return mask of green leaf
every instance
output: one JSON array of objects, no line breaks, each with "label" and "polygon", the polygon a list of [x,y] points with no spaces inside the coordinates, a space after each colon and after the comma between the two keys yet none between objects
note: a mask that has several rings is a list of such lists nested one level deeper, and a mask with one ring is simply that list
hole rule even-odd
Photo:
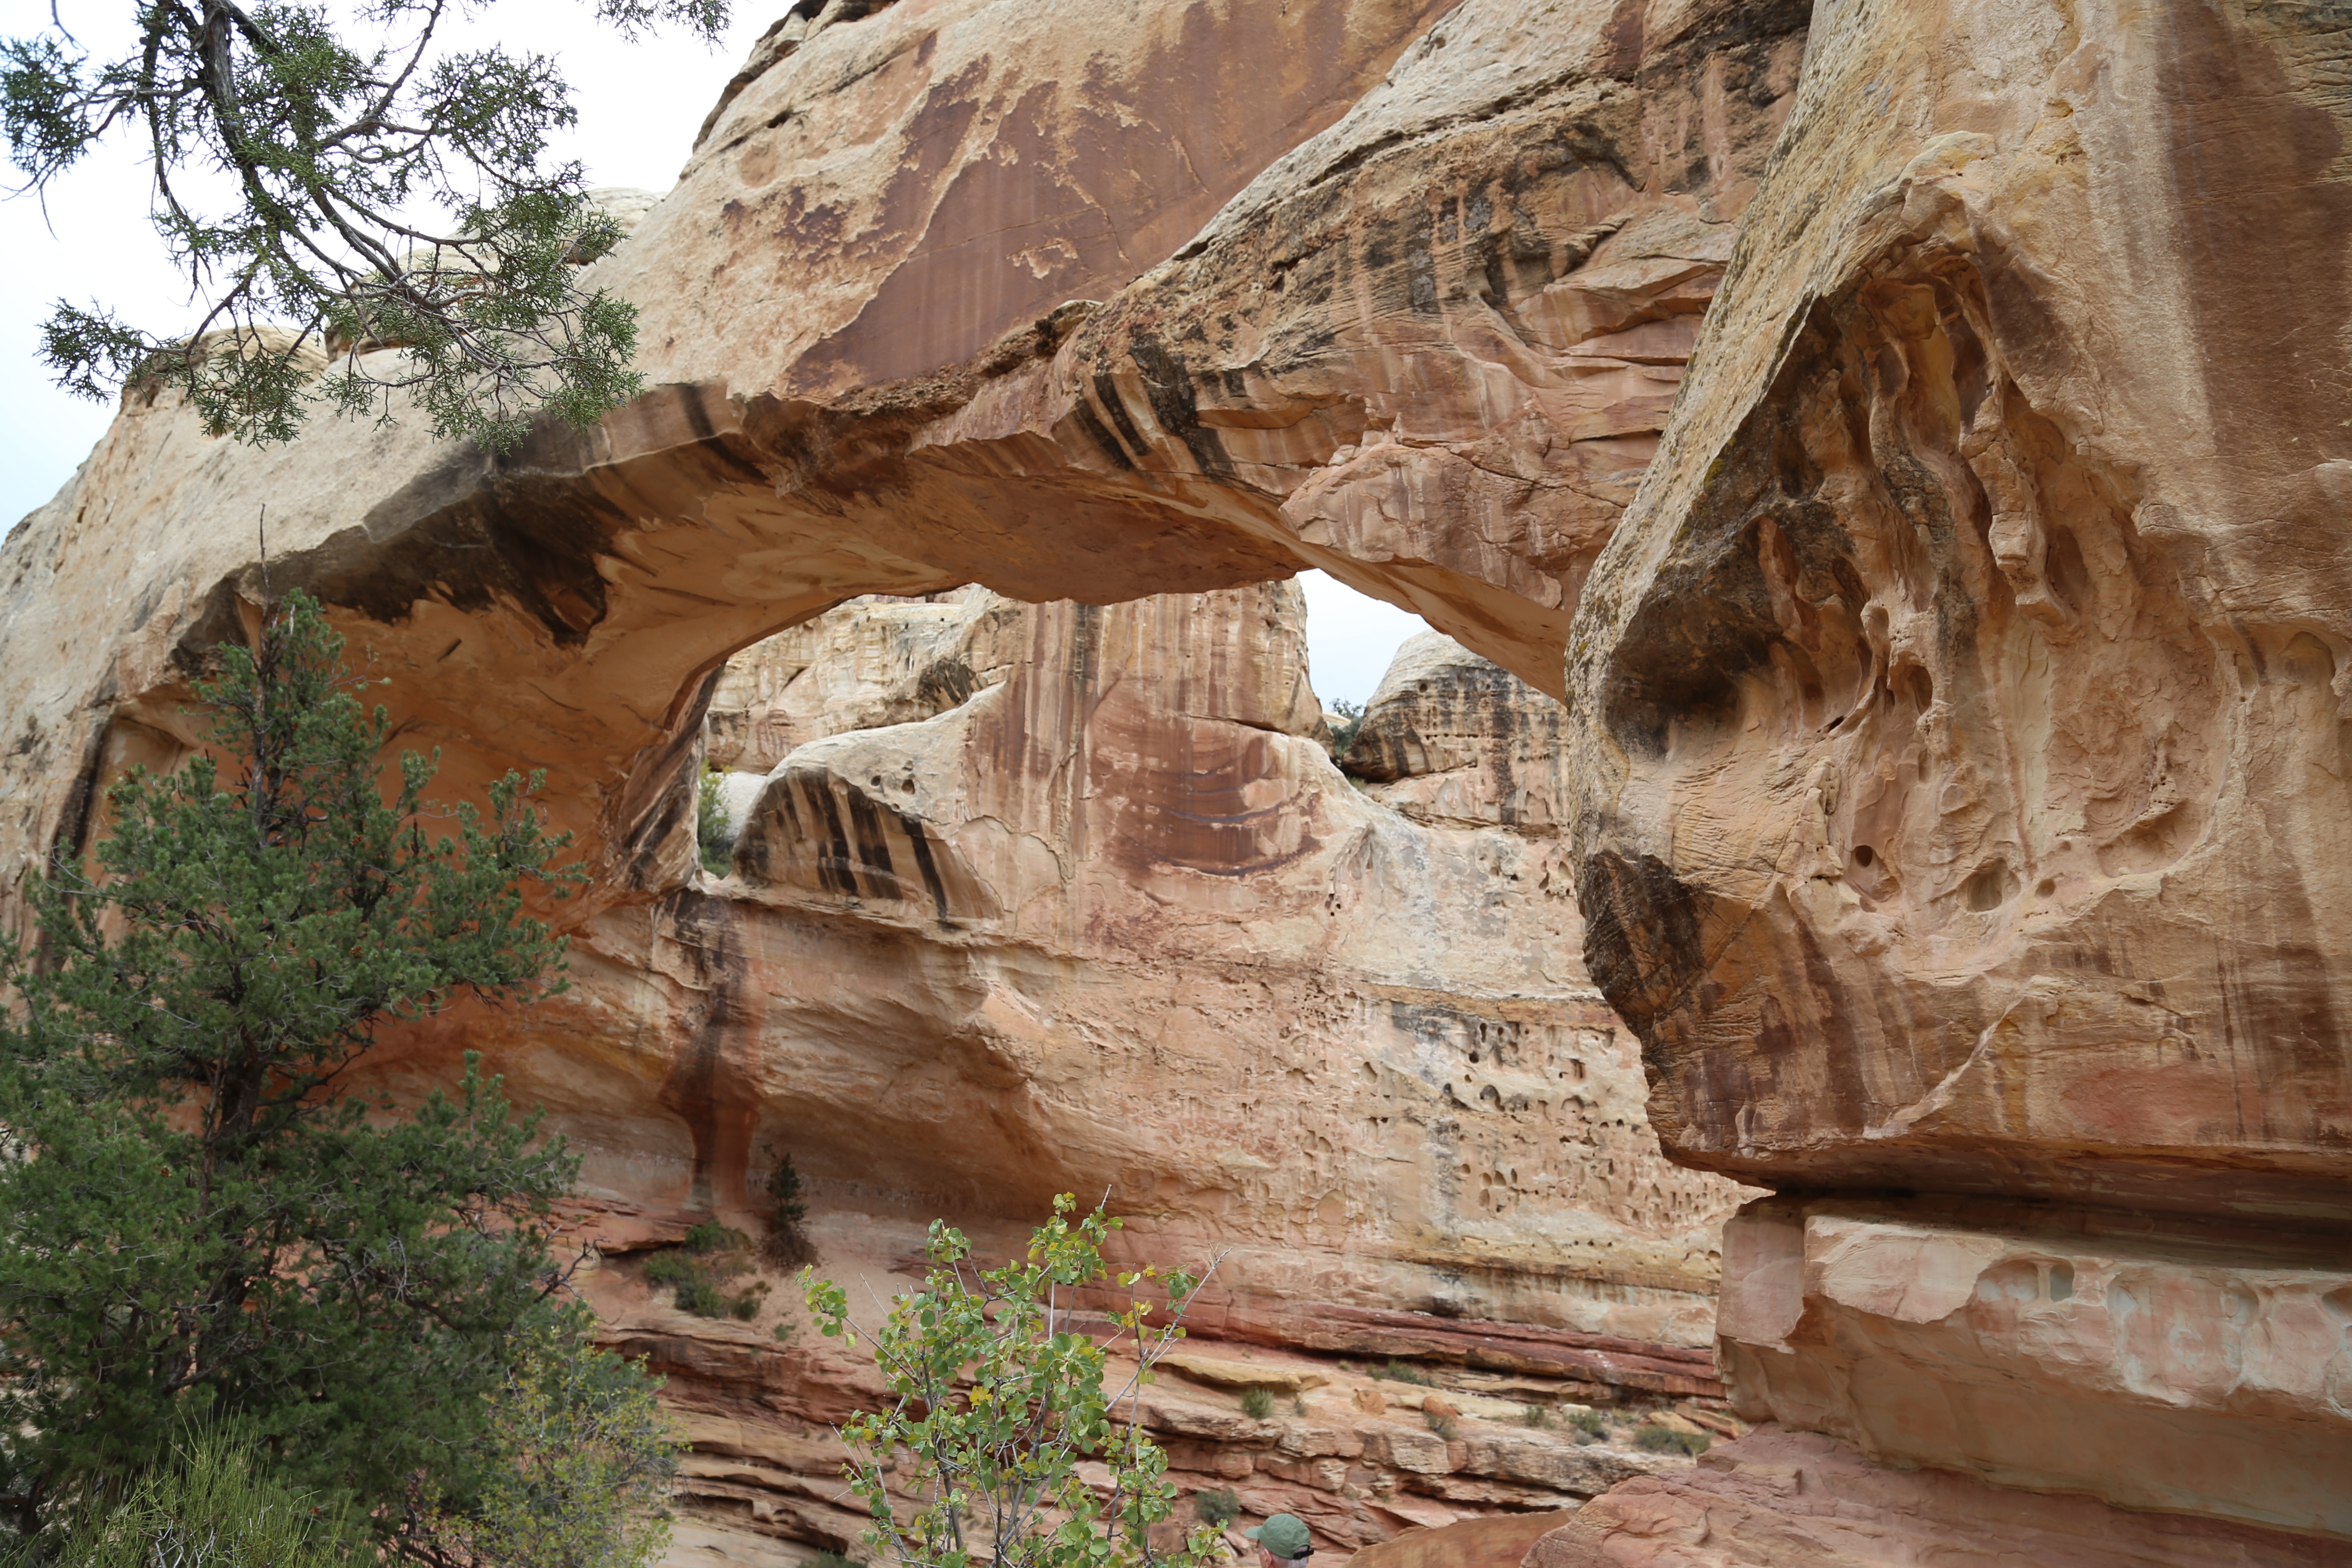
[{"label": "green leaf", "polygon": [[[1071,1224],[1076,1199],[1064,1194],[1022,1258],[994,1268],[971,1268],[968,1239],[940,1221],[929,1229],[930,1268],[921,1288],[897,1299],[872,1336],[878,1367],[902,1403],[845,1424],[853,1489],[868,1500],[876,1524],[863,1538],[877,1558],[934,1568],[967,1562],[983,1542],[994,1563],[1034,1568],[1125,1568],[1152,1561],[1190,1568],[1212,1552],[1214,1532],[1198,1531],[1177,1552],[1150,1551],[1147,1532],[1173,1511],[1176,1489],[1163,1481],[1167,1458],[1132,1419],[1113,1420],[1105,1349],[1067,1323],[1068,1289],[1099,1289],[1112,1278],[1100,1251],[1119,1223],[1098,1209]],[[845,1291],[803,1270],[803,1296],[825,1333],[852,1332]],[[1081,1460],[1097,1460],[1112,1471],[1118,1504],[1108,1509],[1077,1472]],[[1174,1338],[1173,1326],[1130,1346],[1147,1363]],[[1123,1275],[1118,1282],[1129,1289],[1145,1275]],[[893,1492],[914,1500],[892,1509]]]}]

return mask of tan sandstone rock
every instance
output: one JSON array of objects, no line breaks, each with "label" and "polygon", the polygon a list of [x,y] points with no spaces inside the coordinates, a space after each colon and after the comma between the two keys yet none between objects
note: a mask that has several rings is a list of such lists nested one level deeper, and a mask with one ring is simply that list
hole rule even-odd
[{"label": "tan sandstone rock", "polygon": [[[556,824],[574,831],[600,873],[592,900],[624,902],[670,884],[690,860],[684,769],[712,679],[730,653],[855,595],[927,595],[975,580],[1028,601],[1119,598],[1276,579],[1310,562],[1407,605],[1539,687],[1552,688],[1574,587],[1650,449],[1695,321],[1794,80],[1801,7],[1678,6],[1635,28],[1593,3],[1472,0],[1400,59],[1439,7],[1394,0],[1237,0],[1205,36],[1184,33],[1198,7],[1156,0],[1108,51],[1047,2],[902,4],[824,27],[738,89],[685,175],[594,274],[639,304],[648,394],[586,437],[550,426],[500,462],[429,438],[421,424],[316,424],[299,443],[259,452],[203,438],[178,401],[131,402],[73,486],[19,531],[1,597],[14,646],[114,648],[68,673],[21,657],[0,662],[21,777],[74,782],[14,791],[0,816],[0,852],[10,863],[88,830],[79,806],[116,755],[176,755],[184,679],[258,595],[254,506],[269,497],[274,584],[310,585],[370,647],[408,737],[442,746],[448,788],[476,789],[511,765],[547,767]],[[1031,152],[1055,104],[1076,130],[1047,157]],[[1433,179],[1462,194],[1452,207],[1423,199]]]},{"label": "tan sandstone rock", "polygon": [[969,588],[909,601],[877,596],[854,601],[857,615],[829,615],[764,639],[728,659],[712,693],[706,717],[706,761],[729,772],[766,773],[799,745],[837,733],[921,720],[952,709],[981,689],[1002,682],[1021,649],[1021,607],[983,589]]},{"label": "tan sandstone rock", "polygon": [[[1592,973],[1643,1041],[1662,1131],[1679,1158],[1768,1184],[1945,1195],[1762,1205],[1733,1226],[1723,1337],[1740,1411],[1845,1438],[1874,1456],[2126,1505],[2352,1538],[2345,1257],[2352,1254],[2351,903],[2345,858],[2343,466],[2352,419],[2344,363],[2352,215],[2341,29],[2290,6],[1928,5],[1822,9],[1788,131],[1755,197],[1656,464],[1587,584],[1570,657],[1570,766]],[[2114,1515],[2073,1514],[2082,1544],[2034,1546],[2023,1493],[1874,1477],[1843,1460],[1802,1483],[1914,1532],[1910,1550],[2103,1562],[2303,1561],[2341,1552],[2170,1524],[2170,1543]],[[1810,1500],[1748,1526],[1642,1482],[1598,1561],[1880,1562],[1861,1545],[1765,1548],[1770,1531],[1816,1528]]]},{"label": "tan sandstone rock", "polygon": [[[617,1248],[676,1237],[690,1213],[715,1208],[756,1227],[760,1183],[778,1152],[792,1152],[826,1235],[911,1252],[929,1215],[952,1212],[987,1245],[1009,1245],[1055,1191],[1110,1192],[1134,1259],[1219,1267],[1171,1371],[1143,1403],[1186,1485],[1245,1487],[1266,1511],[1297,1511],[1345,1549],[1412,1523],[1560,1505],[1633,1474],[1633,1460],[1556,1432],[1517,1437],[1527,1404],[1720,1392],[1707,1352],[1716,1226],[1738,1189],[1665,1165],[1644,1131],[1630,1053],[1602,1015],[1576,1030],[1581,977],[1547,966],[1575,949],[1572,910],[1544,878],[1558,840],[1499,825],[1415,823],[1365,797],[1330,763],[1305,666],[1303,597],[1278,584],[1114,605],[857,601],[740,655],[716,689],[747,692],[759,672],[796,669],[766,704],[713,708],[740,734],[775,734],[799,690],[850,692],[857,715],[919,711],[957,683],[971,694],[930,718],[836,732],[796,747],[758,784],[734,848],[735,873],[584,931],[572,995],[522,1023],[464,1023],[585,1153],[593,1226]],[[1451,1444],[1421,1423],[1358,1435],[1364,1380],[1323,1408],[1329,1366],[1241,1346],[1413,1360],[1457,1381],[1517,1375],[1528,1390],[1510,1401],[1450,1386],[1440,1403],[1512,1431]],[[740,1363],[765,1329],[719,1336],[745,1351],[665,1352],[674,1398],[730,1405],[751,1387],[814,1414],[822,1391]],[[698,1510],[772,1506],[776,1531],[829,1540],[788,1479],[711,1461],[688,1478]],[[940,663],[984,622],[1001,658],[989,683],[942,681]],[[1233,1400],[1253,1385],[1314,1398],[1314,1411],[1254,1421]],[[1360,1500],[1381,1477],[1423,1489],[1395,1509]]]},{"label": "tan sandstone rock", "polygon": [[1372,797],[1418,821],[1504,825],[1531,834],[1558,831],[1568,793],[1559,771],[1562,755],[1559,706],[1555,700],[1440,633],[1419,634],[1404,642],[1366,709],[1342,766],[1366,784]]},{"label": "tan sandstone rock", "polygon": [[2199,1514],[2352,1538],[2352,1434],[2342,1411],[2352,1376],[2352,1256],[2329,1240],[2083,1210],[2002,1209],[1982,1202],[1769,1201],[1747,1209],[1727,1232],[1727,1288],[1719,1329],[1741,1415],[1835,1436],[1878,1458],[1960,1469],[2012,1487],[2097,1493],[2126,1507]]},{"label": "tan sandstone rock", "polygon": [[[592,1189],[607,1199],[747,1211],[775,1151],[790,1151],[815,1191],[902,1210],[1041,1215],[1054,1192],[1111,1190],[1150,1247],[1229,1246],[1219,1297],[1436,1311],[1667,1343],[1704,1343],[1715,1270],[1712,1234],[1737,1190],[1646,1156],[1639,1075],[1574,967],[1575,920],[1546,837],[1411,823],[1352,789],[1314,737],[1320,712],[1305,679],[1303,600],[1282,584],[1110,606],[1006,606],[1007,675],[933,719],[843,732],[797,747],[769,775],[734,847],[735,876],[593,921],[583,932],[573,993],[511,1036],[515,1081],[576,1112]],[[851,662],[902,675],[864,689],[886,710],[937,667],[890,647],[931,647],[931,621],[892,604],[845,606],[803,630]],[[1475,1337],[1396,1314],[1327,1346],[1362,1353],[1486,1357]],[[1294,1343],[1328,1341],[1340,1321],[1219,1310],[1211,1330]],[[547,1054],[560,1038],[606,1040],[593,1096],[576,1052]],[[1645,1386],[1596,1353],[1572,1374]],[[1567,1355],[1530,1345],[1520,1359],[1566,1375]],[[1520,891],[1498,900],[1488,889],[1497,870]]]},{"label": "tan sandstone rock", "polygon": [[[1643,1042],[1657,1126],[1683,1161],[1797,1190],[1879,1194],[1871,1212],[1766,1210],[1725,1305],[1741,1405],[2018,1487],[1909,1473],[1788,1437],[1719,1509],[1714,1471],[1645,1479],[1586,1513],[1611,1561],[1833,1561],[1864,1549],[2099,1562],[2325,1561],[2318,1539],[2214,1518],[2299,1519],[2297,1450],[2336,1452],[2347,1124],[2343,679],[2347,200],[2340,30],[2327,12],[2250,0],[1825,5],[1673,0],[1147,0],[1112,29],[1070,27],[1055,0],[852,0],[761,40],[669,193],[595,273],[642,306],[647,395],[585,436],[550,427],[499,461],[399,426],[331,425],[265,453],[205,440],[175,398],[135,395],[73,484],[0,549],[0,856],[8,875],[88,843],[108,779],[187,755],[186,680],[259,613],[255,510],[269,503],[272,585],[309,585],[372,655],[404,743],[441,746],[448,791],[537,766],[592,865],[572,998],[521,1019],[455,1013],[404,1037],[388,1088],[421,1090],[475,1035],[578,1135],[608,1224],[651,1237],[698,1206],[734,1209],[780,1136],[876,1237],[943,1208],[1019,1210],[1078,1176],[1148,1195],[1164,1249],[1236,1231],[1223,1325],[1638,1376],[1679,1397],[1696,1369],[1597,1339],[1686,1337],[1721,1186],[1662,1173],[1622,1044],[1569,951]],[[1311,695],[1211,674],[1230,616],[1173,597],[1246,595],[1307,563],[1394,601],[1566,705],[1559,781],[1575,844],[1388,813],[1320,759]],[[776,758],[727,883],[693,870],[694,770],[728,658],[857,595],[929,595],[972,583],[1036,604],[1027,671],[889,729],[835,732]],[[1378,1475],[1252,1449],[1244,1506],[1300,1508],[1333,1542],[1541,1498],[1561,1457],[1375,1422]],[[656,1322],[641,1338],[706,1393],[845,1409],[861,1384],[764,1345]],[[840,1521],[737,1467],[695,1478],[760,1532],[822,1541]],[[1969,1421],[2021,1388],[2119,1447],[2049,1449]],[[1165,1429],[1219,1455],[1262,1440],[1230,1411],[1169,1405]],[[865,713],[862,673],[735,755]],[[2231,1448],[2244,1499],[2173,1462],[2187,1433]],[[2179,1227],[2123,1247],[2107,1213]],[[2056,1298],[2061,1261],[2108,1314]]]},{"label": "tan sandstone rock", "polygon": [[[1595,975],[1650,1046],[1661,1115],[1685,1158],[1788,1180],[2029,1193],[2279,1217],[2342,1211],[2352,1089],[2337,949],[2352,940],[2336,841],[2352,813],[2336,786],[2339,644],[2332,468],[2352,406],[2331,372],[2343,309],[2303,289],[2248,288],[2252,277],[2336,277],[2352,221],[2352,184],[2330,161],[2345,104],[2315,78],[2333,46],[2270,9],[2194,6],[2177,22],[2128,9],[2076,23],[2036,5],[1984,26],[1947,7],[1848,14],[1812,43],[1798,119],[1762,189],[1661,463],[1587,598],[1571,721]],[[1852,111],[1875,89],[1888,112]]]},{"label": "tan sandstone rock", "polygon": [[2288,1536],[2215,1520],[2126,1511],[2082,1496],[2044,1495],[1994,1486],[1949,1471],[1897,1469],[1871,1464],[1831,1438],[1765,1429],[1710,1451],[1691,1470],[1631,1480],[1585,1506],[1527,1552],[1526,1568],[1642,1568],[1668,1562],[1683,1568],[1909,1568],[1932,1564],[2040,1564],[2053,1568],[2224,1568],[2258,1563],[2266,1568],[2341,1568],[2352,1560],[2352,1547],[2339,1541]]},{"label": "tan sandstone rock", "polygon": [[1211,1386],[1232,1388],[1262,1387],[1276,1391],[1295,1393],[1324,1385],[1328,1380],[1322,1373],[1308,1369],[1281,1365],[1262,1365],[1256,1363],[1179,1351],[1163,1355],[1159,1365]]}]

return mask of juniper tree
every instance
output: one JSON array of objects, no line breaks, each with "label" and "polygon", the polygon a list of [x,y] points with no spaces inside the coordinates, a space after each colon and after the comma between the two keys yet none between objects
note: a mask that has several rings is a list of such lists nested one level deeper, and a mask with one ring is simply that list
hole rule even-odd
[{"label": "juniper tree", "polygon": [[[550,1335],[589,1355],[546,1228],[552,1202],[571,1187],[577,1162],[467,1057],[461,1082],[405,1115],[351,1087],[386,1021],[421,1017],[464,994],[509,1005],[559,989],[562,942],[522,906],[528,884],[561,894],[578,873],[554,865],[562,847],[512,773],[491,788],[488,814],[427,802],[434,761],[404,752],[394,780],[381,777],[388,719],[365,713],[317,605],[296,594],[248,649],[224,647],[217,679],[197,686],[213,745],[168,776],[132,772],[108,793],[111,828],[84,865],[59,857],[30,889],[36,942],[0,955],[12,1005],[0,1045],[0,1488],[26,1533],[149,1474],[189,1420],[234,1420],[299,1488],[350,1503],[383,1529],[407,1529],[422,1508],[457,1517],[478,1509],[519,1458],[499,1435],[497,1406],[522,1353],[543,1357]],[[590,1383],[637,1374],[601,1362]]]},{"label": "juniper tree", "polygon": [[[542,53],[441,48],[438,34],[453,10],[484,11],[494,0],[365,0],[348,16],[299,0],[119,0],[136,16],[136,47],[116,59],[93,59],[53,11],[49,30],[0,41],[0,122],[30,187],[44,191],[110,133],[137,139],[152,160],[154,228],[205,308],[194,333],[167,339],[93,304],[58,302],[43,331],[43,357],[67,389],[101,398],[135,375],[184,387],[211,431],[262,443],[290,438],[314,399],[350,412],[389,409],[394,391],[411,391],[440,436],[475,437],[495,450],[511,447],[542,407],[583,426],[635,394],[634,308],[577,284],[577,268],[618,243],[619,227],[587,204],[578,163],[549,163],[549,136],[577,118],[554,62]],[[729,0],[595,0],[596,16],[630,34],[672,21],[714,41],[726,22]],[[206,169],[226,176],[225,202],[204,200]],[[321,356],[339,366],[314,377]]]}]

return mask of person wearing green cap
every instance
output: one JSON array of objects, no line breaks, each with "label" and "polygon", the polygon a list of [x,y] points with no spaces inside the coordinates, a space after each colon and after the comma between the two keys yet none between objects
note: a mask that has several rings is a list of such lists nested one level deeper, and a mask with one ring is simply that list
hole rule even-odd
[{"label": "person wearing green cap", "polygon": [[1244,1536],[1258,1543],[1260,1568],[1282,1568],[1282,1564],[1302,1563],[1313,1551],[1309,1529],[1295,1515],[1286,1512],[1274,1514],[1261,1525],[1243,1531]]}]

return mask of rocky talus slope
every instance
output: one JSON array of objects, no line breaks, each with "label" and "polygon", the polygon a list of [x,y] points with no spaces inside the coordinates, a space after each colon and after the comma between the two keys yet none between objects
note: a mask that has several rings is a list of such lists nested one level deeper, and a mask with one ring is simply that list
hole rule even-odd
[{"label": "rocky talus slope", "polygon": [[[1377,1357],[1342,1308],[1454,1327],[1442,1363],[1483,1371],[1503,1331],[1671,1344],[1703,1334],[1690,1228],[1727,1189],[1620,1161],[1628,1196],[1580,1198],[1633,1071],[1583,1038],[1629,1029],[1669,1157],[1773,1192],[1727,1229],[1717,1355],[1737,1411],[1770,1427],[1591,1501],[1538,1551],[1544,1563],[2331,1563],[2352,1554],[2352,884],[2345,879],[2352,205],[2342,19],[2274,0],[1795,5],[1677,0],[1136,0],[1116,29],[1071,26],[1066,0],[838,0],[773,32],[728,87],[682,174],[598,274],[641,304],[649,393],[586,437],[551,428],[503,460],[394,427],[330,424],[268,453],[205,441],[184,407],[133,398],[74,482],[0,551],[0,866],[84,846],[107,778],[186,754],[186,679],[260,611],[252,515],[268,501],[274,585],[309,585],[373,658],[407,742],[440,745],[449,789],[540,766],[596,879],[561,916],[580,938],[581,986],[564,1008],[518,1019],[453,1016],[397,1042],[420,1082],[477,1035],[588,1143],[616,1314],[639,1251],[703,1208],[743,1213],[769,1142],[807,1126],[897,1173],[826,1194],[877,1239],[946,1198],[1001,1217],[1080,1173],[1146,1196],[1162,1250],[1238,1236],[1222,1321],[1265,1356]],[[1465,653],[1420,648],[1343,785],[1318,752],[1312,698],[1283,674],[1276,582],[1310,564],[1420,613]],[[817,616],[863,594],[917,599],[975,584],[1036,609],[885,614],[809,688]],[[694,870],[695,775],[707,744],[746,773],[733,877]],[[1475,655],[1565,706],[1501,722]],[[1255,1477],[1310,1459],[1272,1430],[1238,1444]],[[1410,1115],[1463,1100],[1459,1153]],[[1330,1519],[1379,1495],[1342,1468]],[[1568,1097],[1572,1063],[1625,1087]]]}]

